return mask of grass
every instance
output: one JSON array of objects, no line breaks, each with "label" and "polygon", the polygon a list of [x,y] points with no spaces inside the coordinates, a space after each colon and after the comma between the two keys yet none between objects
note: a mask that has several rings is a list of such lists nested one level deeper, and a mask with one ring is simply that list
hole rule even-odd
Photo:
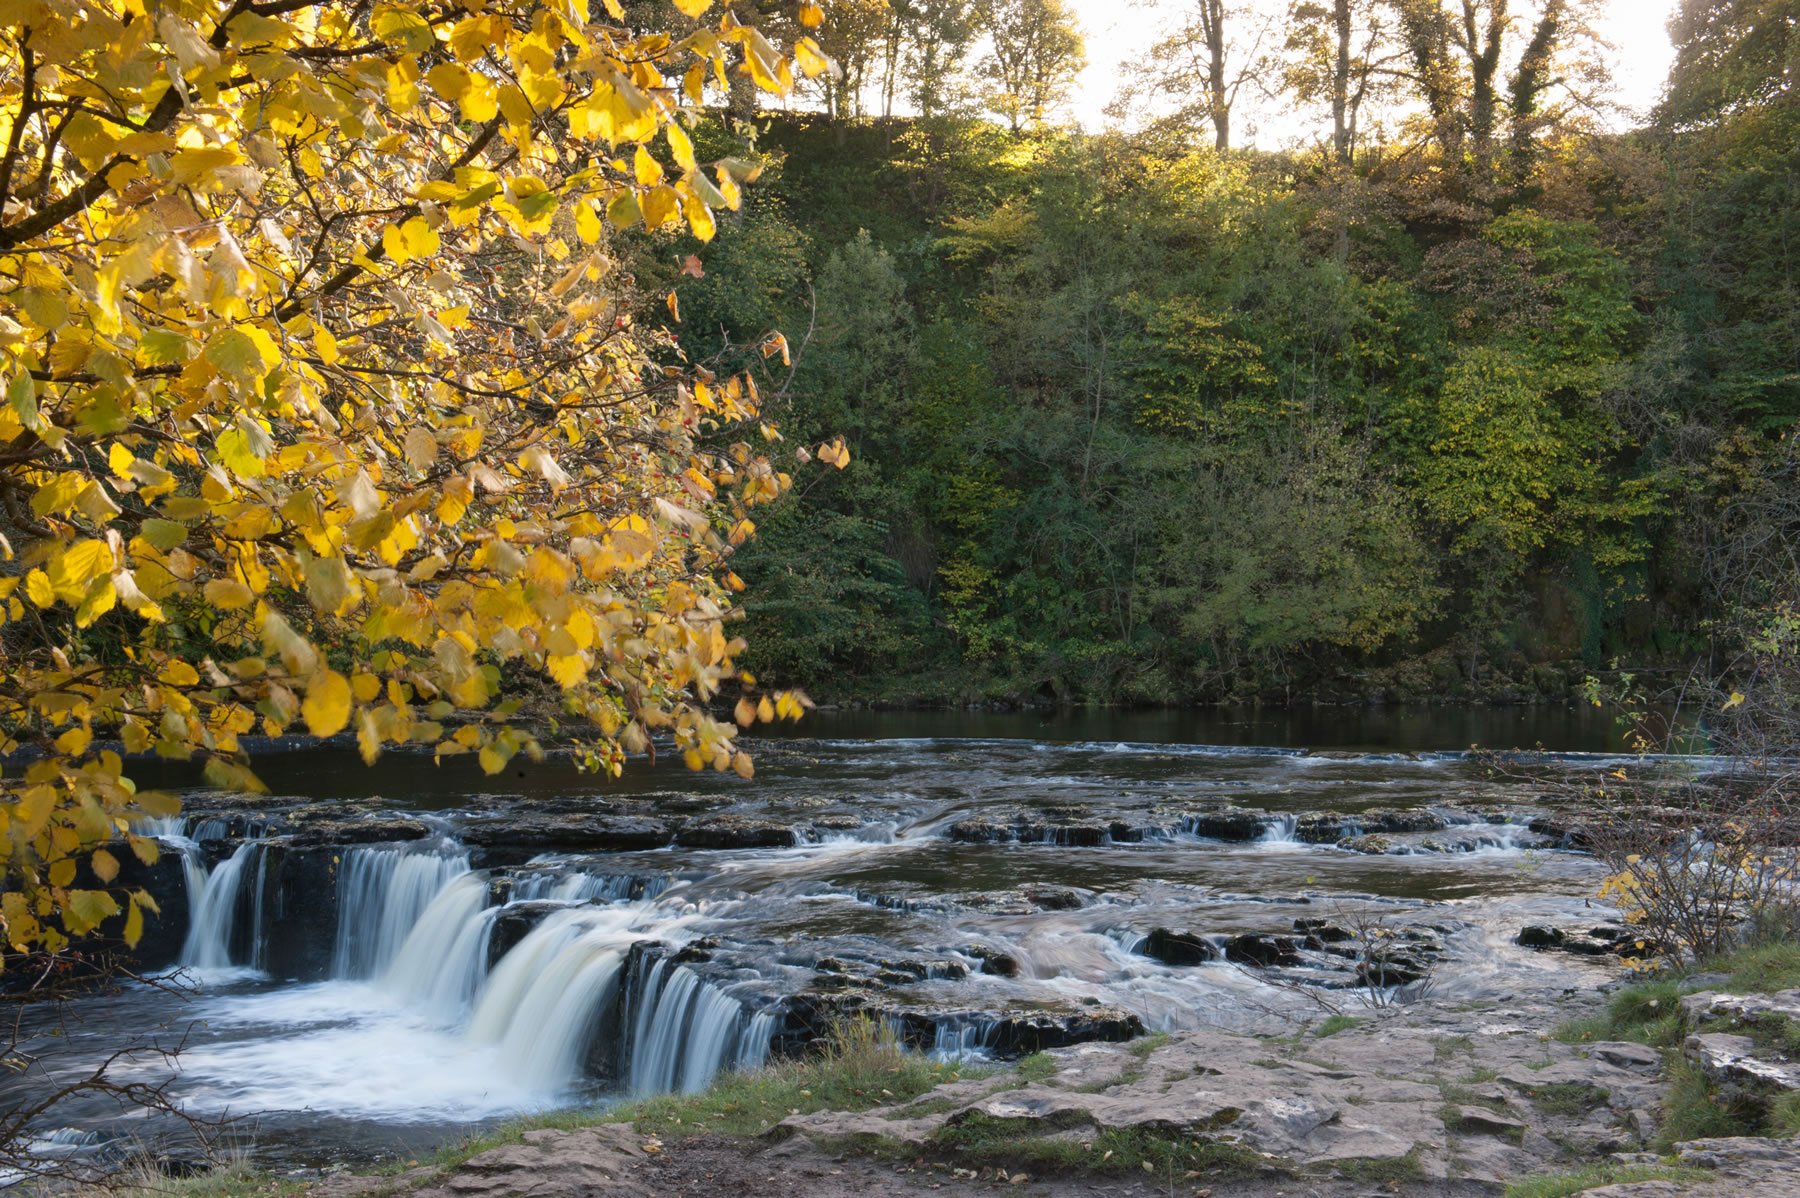
[{"label": "grass", "polygon": [[1394,1158],[1354,1158],[1333,1162],[1333,1167],[1347,1179],[1358,1184],[1394,1189],[1404,1184],[1425,1181],[1425,1174],[1417,1149],[1403,1156]]},{"label": "grass", "polygon": [[1442,1063],[1460,1054],[1474,1056],[1475,1046],[1471,1037],[1465,1035],[1453,1036],[1433,1037],[1434,1061]]},{"label": "grass", "polygon": [[1171,1038],[1170,1033],[1162,1030],[1139,1038],[1130,1042],[1127,1046],[1127,1051],[1140,1059],[1147,1058],[1154,1052],[1168,1043]]},{"label": "grass", "polygon": [[1790,939],[1779,939],[1747,947],[1709,964],[1710,969],[1730,974],[1729,989],[1740,992],[1765,992],[1800,987],[1800,943]]},{"label": "grass", "polygon": [[1657,980],[1627,987],[1614,994],[1602,1012],[1562,1024],[1555,1032],[1556,1038],[1567,1043],[1583,1043],[1612,1040],[1632,1041],[1658,1047],[1670,1047],[1680,1042],[1683,1032],[1678,998],[1685,992],[1680,982],[1672,980]]},{"label": "grass", "polygon": [[805,1060],[775,1063],[755,1071],[722,1075],[709,1090],[698,1094],[657,1096],[613,1111],[610,1120],[630,1123],[642,1132],[672,1139],[708,1133],[742,1138],[759,1136],[787,1116],[825,1110],[858,1111],[917,1098],[940,1084],[985,1073],[903,1052],[891,1030],[869,1021],[853,1021],[843,1024],[821,1051]]},{"label": "grass", "polygon": [[1611,1096],[1607,1090],[1586,1082],[1549,1083],[1530,1091],[1528,1096],[1539,1110],[1547,1114],[1578,1117],[1605,1104]]},{"label": "grass", "polygon": [[1331,1015],[1318,1025],[1314,1033],[1317,1038],[1326,1038],[1358,1026],[1362,1021],[1355,1017],[1339,1013]]},{"label": "grass", "polygon": [[1699,1180],[1709,1176],[1705,1171],[1668,1166],[1646,1165],[1603,1164],[1591,1166],[1572,1172],[1542,1175],[1511,1182],[1504,1191],[1504,1198],[1564,1198],[1604,1186],[1647,1181],[1686,1181]]},{"label": "grass", "polygon": [[104,1190],[109,1198],[293,1198],[309,1190],[307,1183],[273,1176],[260,1171],[246,1160],[235,1159],[202,1175],[189,1178],[174,1178],[163,1175],[147,1162],[130,1168],[123,1176],[108,1182]]},{"label": "grass", "polygon": [[1014,1065],[1014,1071],[1026,1082],[1033,1083],[1045,1080],[1057,1073],[1058,1065],[1055,1059],[1049,1054],[1041,1051],[1019,1059]]},{"label": "grass", "polygon": [[1216,1177],[1241,1178],[1257,1175],[1270,1166],[1270,1159],[1242,1145],[1191,1137],[1180,1137],[1138,1129],[1105,1129],[1089,1140],[1030,1121],[998,1119],[975,1112],[940,1129],[929,1141],[929,1150],[962,1165],[1000,1165],[1029,1172],[1057,1171],[1114,1174],[1184,1175],[1194,1173]]},{"label": "grass", "polygon": [[1664,1151],[1679,1142],[1701,1138],[1751,1135],[1753,1121],[1742,1112],[1731,1109],[1720,1102],[1703,1074],[1686,1063],[1677,1061],[1668,1071],[1670,1088],[1664,1100],[1663,1121],[1654,1146]]}]

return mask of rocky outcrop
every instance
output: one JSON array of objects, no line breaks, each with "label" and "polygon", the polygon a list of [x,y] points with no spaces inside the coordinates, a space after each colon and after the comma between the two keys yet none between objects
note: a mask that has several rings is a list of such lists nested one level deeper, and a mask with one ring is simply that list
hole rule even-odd
[{"label": "rocky outcrop", "polygon": [[789,1116],[770,1136],[835,1146],[876,1137],[899,1141],[908,1155],[950,1154],[974,1126],[992,1142],[1058,1140],[1092,1143],[1113,1132],[1183,1143],[1208,1142],[1234,1158],[1320,1179],[1378,1176],[1489,1187],[1547,1169],[1573,1151],[1586,1157],[1637,1150],[1653,1127],[1633,1116],[1656,1106],[1658,1059],[1643,1059],[1634,1045],[1568,1046],[1539,1038],[1544,1012],[1520,1011],[1515,1022],[1500,1022],[1490,1010],[1474,1017],[1483,1034],[1451,1040],[1402,1014],[1369,1020],[1328,1038],[1281,1041],[1217,1032],[1188,1032],[1140,1045],[1089,1043],[1052,1051],[1053,1073],[945,1086],[919,1102],[860,1115],[828,1113]]}]

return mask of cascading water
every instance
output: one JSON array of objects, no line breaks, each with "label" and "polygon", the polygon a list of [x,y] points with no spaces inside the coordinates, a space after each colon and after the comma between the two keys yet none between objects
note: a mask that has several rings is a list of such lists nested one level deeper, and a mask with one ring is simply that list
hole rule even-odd
[{"label": "cascading water", "polygon": [[424,847],[361,847],[345,853],[338,882],[339,921],[331,974],[338,978],[375,978],[394,960],[430,905],[451,881],[470,872],[469,855],[451,843],[442,842]]},{"label": "cascading water", "polygon": [[379,977],[381,987],[446,1020],[460,1016],[474,999],[485,975],[489,938],[498,908],[487,908],[488,883],[482,876],[467,872],[451,878],[423,910],[401,947]]},{"label": "cascading water", "polygon": [[[740,1001],[684,966],[661,957],[653,963],[634,994],[628,1087],[635,1094],[648,1095],[677,1090],[690,1093],[705,1089],[720,1070],[758,1056],[766,1058],[772,1025],[767,1019],[753,1021]],[[754,1041],[761,1035],[760,1050]]]},{"label": "cascading water", "polygon": [[[196,885],[193,870],[198,868],[193,857],[186,857],[191,909],[190,925],[180,958],[181,967],[201,971],[222,971],[233,967],[232,950],[242,896],[242,888],[246,874],[256,880],[256,893],[252,916],[257,922],[249,929],[252,945],[260,937],[261,895],[263,844],[252,840],[240,844],[230,857],[221,862]],[[260,867],[252,873],[248,867],[255,861]],[[257,954],[252,949],[252,965]]]}]

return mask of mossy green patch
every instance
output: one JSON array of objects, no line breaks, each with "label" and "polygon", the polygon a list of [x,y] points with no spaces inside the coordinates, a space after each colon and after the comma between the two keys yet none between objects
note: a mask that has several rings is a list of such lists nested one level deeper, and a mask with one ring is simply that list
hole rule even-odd
[{"label": "mossy green patch", "polygon": [[1708,1176],[1704,1171],[1661,1165],[1639,1165],[1606,1164],[1591,1166],[1572,1172],[1540,1175],[1515,1181],[1506,1187],[1503,1198],[1569,1198],[1585,1191],[1611,1185],[1659,1180],[1678,1181],[1700,1180]]}]

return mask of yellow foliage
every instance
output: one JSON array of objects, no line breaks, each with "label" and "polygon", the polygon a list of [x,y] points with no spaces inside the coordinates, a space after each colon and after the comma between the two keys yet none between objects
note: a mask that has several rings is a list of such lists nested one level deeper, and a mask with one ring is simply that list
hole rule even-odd
[{"label": "yellow foliage", "polygon": [[[591,730],[585,759],[610,770],[663,734],[694,767],[752,773],[731,721],[714,720],[702,704],[742,678],[721,625],[738,585],[727,558],[754,527],[745,508],[779,496],[789,481],[761,459],[726,454],[727,427],[759,419],[753,386],[710,379],[710,408],[696,412],[694,382],[665,376],[676,343],[623,317],[605,252],[606,224],[684,225],[704,241],[749,174],[737,163],[700,163],[678,119],[738,72],[775,91],[822,63],[810,41],[797,61],[708,0],[673,0],[684,38],[552,0],[454,6],[386,0],[356,16],[343,4],[15,0],[0,27],[0,276],[0,454],[18,564],[0,588],[9,636],[0,643],[0,758],[35,748],[31,764],[0,771],[0,938],[15,948],[56,950],[113,918],[135,942],[149,896],[112,889],[124,852],[154,858],[138,822],[177,810],[169,796],[138,791],[111,739],[132,752],[202,760],[214,784],[258,790],[240,735],[353,731],[365,759],[401,742],[475,754],[489,771],[538,748],[496,699],[524,671],[553,680],[568,719]],[[805,698],[785,694],[739,705],[738,722],[798,717]],[[606,143],[600,154],[556,144],[564,136]],[[820,451],[835,466],[849,459],[840,440]],[[82,860],[102,888],[77,889]]]}]

